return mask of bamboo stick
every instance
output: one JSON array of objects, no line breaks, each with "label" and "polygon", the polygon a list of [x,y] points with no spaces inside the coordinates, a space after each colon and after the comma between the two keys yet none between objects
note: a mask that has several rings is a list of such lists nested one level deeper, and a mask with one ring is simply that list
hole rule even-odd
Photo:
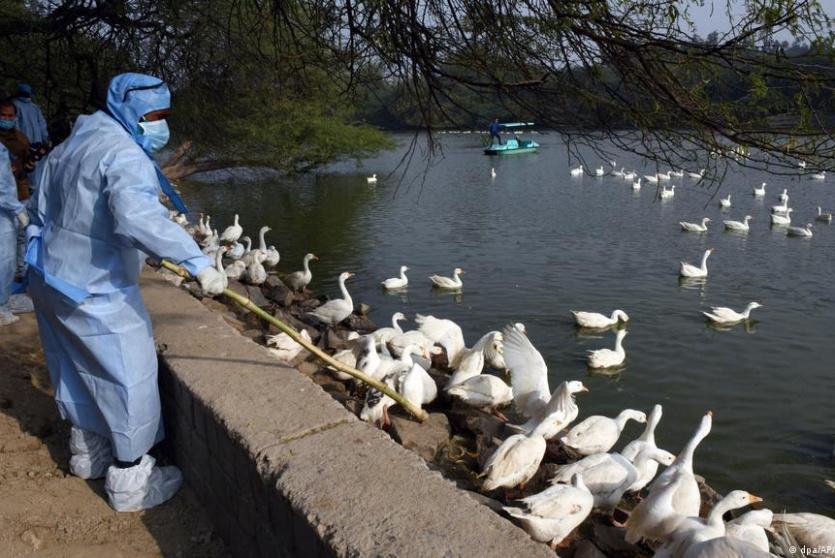
[{"label": "bamboo stick", "polygon": [[[320,360],[338,371],[343,372],[383,393],[395,401],[419,421],[423,422],[428,418],[428,414],[419,407],[417,407],[383,382],[377,380],[356,369],[336,360],[316,346],[302,337],[293,327],[266,312],[246,298],[227,288],[223,294],[244,308],[250,311],[263,320],[275,326],[285,333]],[[161,265],[165,268],[185,278],[191,278],[190,274],[183,268],[169,261],[162,260]]]}]

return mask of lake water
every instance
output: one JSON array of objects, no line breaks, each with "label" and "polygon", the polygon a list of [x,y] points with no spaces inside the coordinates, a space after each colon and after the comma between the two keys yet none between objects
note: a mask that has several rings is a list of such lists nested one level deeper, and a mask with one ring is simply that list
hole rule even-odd
[{"label": "lake water", "polygon": [[[773,510],[810,511],[835,515],[835,493],[824,485],[824,479],[835,479],[835,285],[835,228],[818,222],[813,239],[786,238],[784,230],[770,228],[768,214],[782,188],[788,188],[795,224],[811,222],[817,205],[835,209],[835,182],[766,175],[750,171],[727,174],[719,193],[733,192],[733,208],[720,212],[717,198],[689,178],[678,178],[675,198],[661,203],[650,184],[634,194],[628,182],[614,176],[572,178],[560,135],[536,135],[542,146],[538,154],[498,158],[483,156],[477,135],[441,136],[444,154],[427,168],[419,153],[398,190],[399,175],[387,178],[405,152],[402,148],[365,162],[362,168],[338,164],[321,175],[256,183],[237,180],[184,185],[183,191],[193,210],[209,212],[221,230],[239,212],[244,229],[255,237],[261,223],[271,227],[266,240],[279,248],[281,272],[300,270],[302,256],[310,250],[321,258],[313,264],[313,290],[338,296],[336,277],[343,270],[358,274],[347,285],[356,302],[368,302],[377,325],[387,325],[393,312],[432,314],[461,324],[469,345],[487,331],[520,320],[548,364],[552,390],[563,379],[583,379],[591,393],[579,396],[580,418],[593,414],[614,415],[627,406],[648,412],[656,402],[664,405],[664,416],[656,433],[660,447],[679,452],[707,410],[714,411],[714,429],[696,452],[695,467],[720,493],[740,488],[762,496]],[[591,374],[584,365],[585,350],[614,345],[614,333],[579,336],[568,311],[578,309],[609,313],[617,307],[629,313],[626,367],[616,375]],[[721,332],[708,326],[700,312],[715,304],[740,309],[752,300],[763,304],[753,323]],[[707,263],[711,274],[703,286],[679,285],[678,261],[698,263],[705,247],[717,248]],[[463,293],[457,295],[434,292],[427,277],[432,274],[450,275],[456,265],[465,269]],[[410,286],[405,293],[388,294],[380,290],[379,281],[396,275],[400,265],[409,265]],[[722,219],[740,219],[752,214],[751,231],[746,235],[723,232]],[[707,234],[683,233],[677,222],[699,220],[703,215],[712,218]],[[617,164],[643,171],[639,160],[623,154]],[[629,424],[620,444],[638,435],[644,425]],[[750,191],[766,180],[767,197],[755,200]],[[377,172],[379,183],[368,185],[365,176]]]}]

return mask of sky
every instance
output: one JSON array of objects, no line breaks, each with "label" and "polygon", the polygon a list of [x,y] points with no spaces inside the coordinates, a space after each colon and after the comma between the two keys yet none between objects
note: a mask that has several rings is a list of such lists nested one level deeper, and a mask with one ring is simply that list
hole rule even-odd
[{"label": "sky", "polygon": [[[727,11],[727,4],[726,0],[704,0],[704,6],[697,6],[690,2],[686,2],[689,7],[689,11],[697,30],[700,35],[705,36],[713,31],[717,31],[721,32],[727,30],[730,26],[730,21]],[[732,17],[737,17],[744,13],[744,4],[743,0],[731,0],[731,11]],[[835,17],[835,0],[819,0],[826,14],[830,17]]]}]

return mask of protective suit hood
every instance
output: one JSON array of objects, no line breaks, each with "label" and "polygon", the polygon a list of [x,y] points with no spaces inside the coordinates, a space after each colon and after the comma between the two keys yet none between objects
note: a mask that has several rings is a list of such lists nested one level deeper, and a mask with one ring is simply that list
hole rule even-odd
[{"label": "protective suit hood", "polygon": [[136,143],[149,153],[149,146],[145,145],[144,138],[139,127],[139,121],[145,115],[151,112],[170,108],[170,92],[166,83],[158,78],[147,75],[135,73],[125,73],[112,78],[108,89],[107,102],[107,113],[119,122],[131,135]]}]

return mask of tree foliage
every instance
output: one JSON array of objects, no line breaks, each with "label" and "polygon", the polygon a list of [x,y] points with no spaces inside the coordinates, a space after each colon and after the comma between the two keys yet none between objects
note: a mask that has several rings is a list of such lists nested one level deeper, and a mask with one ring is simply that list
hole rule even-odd
[{"label": "tree foliage", "polygon": [[[168,168],[175,175],[232,164],[263,165],[286,170],[305,170],[342,156],[362,157],[386,145],[383,135],[355,122],[356,114],[396,117],[424,128],[493,118],[498,104],[505,115],[531,118],[566,135],[575,147],[585,144],[601,151],[601,137],[646,157],[676,165],[705,166],[705,153],[728,155],[736,144],[747,149],[742,164],[794,171],[798,159],[810,161],[809,169],[831,167],[835,152],[830,132],[835,76],[831,25],[818,0],[745,0],[743,14],[734,13],[734,0],[714,0],[716,10],[727,10],[731,28],[699,38],[687,9],[705,0],[97,0],[3,0],[3,79],[29,77],[56,107],[60,98],[77,110],[93,107],[110,74],[127,69],[154,72],[169,81],[177,93],[177,127],[184,142]],[[783,44],[788,35],[810,46],[802,56]]]}]

